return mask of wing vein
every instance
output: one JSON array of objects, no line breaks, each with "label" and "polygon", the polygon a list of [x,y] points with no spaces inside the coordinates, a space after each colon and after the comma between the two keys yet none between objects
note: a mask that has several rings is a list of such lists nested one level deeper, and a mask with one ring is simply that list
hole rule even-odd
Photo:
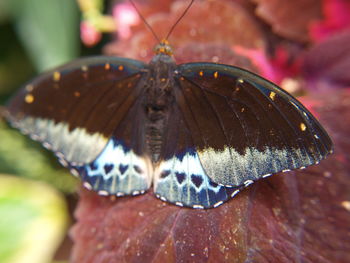
[{"label": "wing vein", "polygon": [[[213,105],[209,100],[206,93],[204,92],[202,87],[199,85],[198,85],[190,80],[188,80],[189,82],[193,84],[193,86],[199,88],[202,93],[203,94],[205,99],[207,103],[213,111],[214,115],[220,124],[220,127],[222,132],[225,137],[227,144],[229,145],[228,135],[227,134],[224,127],[222,120],[219,115],[217,111]],[[229,146],[230,155],[231,154],[231,150]]]}]

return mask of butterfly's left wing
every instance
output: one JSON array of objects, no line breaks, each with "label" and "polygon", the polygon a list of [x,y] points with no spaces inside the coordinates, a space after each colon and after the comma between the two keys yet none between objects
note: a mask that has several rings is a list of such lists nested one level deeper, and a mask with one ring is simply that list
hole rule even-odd
[{"label": "butterfly's left wing", "polygon": [[28,134],[33,139],[42,143],[56,153],[61,154],[65,161],[75,164],[90,163],[105,146],[115,127],[116,119],[120,120],[134,103],[142,89],[137,84],[143,76],[139,73],[147,66],[141,62],[122,58],[101,56],[79,59],[40,75],[27,83],[8,103],[6,118],[15,127],[20,129],[24,134]]},{"label": "butterfly's left wing", "polygon": [[[172,169],[175,173],[184,166],[188,176],[200,174],[203,180],[212,183],[237,188],[246,186],[259,179],[279,172],[308,166],[317,163],[328,155],[332,150],[332,142],[323,128],[307,109],[293,97],[272,83],[250,72],[235,67],[210,63],[190,63],[181,65],[177,69],[175,95],[183,125],[177,124],[188,129],[187,136],[192,140],[185,145],[168,146],[168,141],[164,147],[163,161],[160,166],[166,167],[173,163]],[[185,205],[189,206],[198,205],[204,205],[195,196],[187,194]],[[209,203],[205,203],[204,207],[211,207],[221,201],[208,199]],[[168,197],[172,191],[162,191],[161,195]],[[159,173],[171,170],[163,168]],[[157,189],[157,183],[165,182],[161,180],[154,185]]]},{"label": "butterfly's left wing", "polygon": [[148,189],[151,183],[152,174],[148,169],[149,164],[144,157],[142,150],[142,138],[134,134],[135,130],[142,133],[139,115],[141,94],[143,90],[143,79],[147,65],[140,61],[123,58],[98,56],[98,57],[82,58],[41,75],[26,84],[10,101],[7,106],[7,119],[12,125],[39,142],[56,154],[62,164],[70,169],[73,174],[79,175],[85,186],[103,194],[136,194]]}]

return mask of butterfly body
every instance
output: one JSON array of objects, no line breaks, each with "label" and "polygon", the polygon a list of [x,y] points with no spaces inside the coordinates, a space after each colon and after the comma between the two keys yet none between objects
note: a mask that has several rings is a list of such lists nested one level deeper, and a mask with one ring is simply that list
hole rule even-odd
[{"label": "butterfly body", "polygon": [[332,143],[328,135],[310,112],[293,97],[270,82],[250,72],[233,66],[210,63],[192,63],[177,65],[172,56],[172,51],[167,42],[162,42],[156,48],[156,55],[149,64],[134,60],[115,57],[98,57],[79,60],[42,75],[27,84],[8,104],[7,118],[11,124],[56,153],[61,163],[82,179],[84,186],[103,195],[135,195],[143,193],[151,188],[160,199],[182,206],[197,208],[217,207],[234,196],[243,188],[260,179],[276,173],[304,167],[317,163],[332,152]]},{"label": "butterfly body", "polygon": [[149,65],[147,73],[144,77],[145,81],[144,91],[145,93],[144,100],[142,104],[143,110],[145,114],[146,123],[145,124],[145,128],[147,151],[150,155],[153,163],[157,162],[161,153],[164,132],[167,123],[171,114],[171,110],[173,107],[175,102],[174,91],[175,86],[176,86],[173,73],[176,67],[176,63],[172,57],[166,54],[160,53],[153,58]]}]

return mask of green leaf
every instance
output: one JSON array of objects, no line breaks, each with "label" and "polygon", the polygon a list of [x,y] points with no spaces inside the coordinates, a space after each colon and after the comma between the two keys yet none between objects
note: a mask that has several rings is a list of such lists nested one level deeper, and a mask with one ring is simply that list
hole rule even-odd
[{"label": "green leaf", "polygon": [[15,18],[16,29],[23,44],[37,68],[40,71],[57,66],[71,60],[77,56],[79,43],[79,14],[76,1],[68,0],[12,0],[12,11]]},{"label": "green leaf", "polygon": [[68,223],[67,208],[63,197],[52,188],[45,184],[32,181],[22,178],[0,175],[0,262],[5,263],[45,263],[50,262],[58,246],[61,242],[65,234]]},{"label": "green leaf", "polygon": [[10,5],[9,1],[11,0],[0,0],[0,24],[1,24],[7,20],[9,19],[10,15]]},{"label": "green leaf", "polygon": [[4,123],[0,121],[0,136],[1,140],[0,147],[0,173],[5,173],[12,174],[28,178],[47,182],[64,192],[72,192],[75,190],[77,179],[71,175],[70,175],[68,171],[60,166],[54,156],[52,159],[48,158],[48,154],[43,154],[46,152],[40,144],[32,141],[17,131],[10,128]]}]

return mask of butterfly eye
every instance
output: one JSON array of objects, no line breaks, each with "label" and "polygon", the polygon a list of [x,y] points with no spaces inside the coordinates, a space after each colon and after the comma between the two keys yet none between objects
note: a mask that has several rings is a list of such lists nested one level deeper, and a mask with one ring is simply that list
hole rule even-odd
[{"label": "butterfly eye", "polygon": [[164,53],[168,55],[172,55],[173,53],[172,48],[168,45],[167,44],[164,48]]}]

